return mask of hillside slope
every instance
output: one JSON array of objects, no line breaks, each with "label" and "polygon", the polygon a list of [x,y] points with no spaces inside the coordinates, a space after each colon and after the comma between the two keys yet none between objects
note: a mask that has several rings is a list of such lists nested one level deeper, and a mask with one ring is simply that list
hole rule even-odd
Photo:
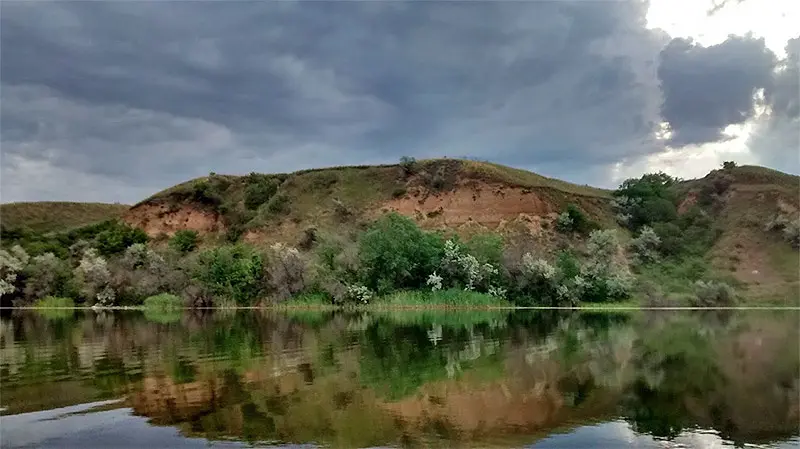
[{"label": "hillside slope", "polygon": [[526,171],[489,163],[461,160],[437,159],[399,165],[338,167],[302,171],[290,174],[234,176],[212,175],[187,182],[161,192],[132,207],[123,217],[129,224],[143,228],[150,235],[171,234],[180,229],[194,229],[206,235],[235,238],[243,234],[245,241],[260,243],[279,241],[295,243],[302,239],[305,229],[312,227],[319,231],[345,234],[359,230],[382,213],[395,211],[413,218],[424,227],[465,230],[480,229],[499,231],[526,230],[530,233],[540,233],[567,204],[574,203],[599,222],[611,225],[614,221],[609,206],[611,192],[543,177]]},{"label": "hillside slope", "polygon": [[0,223],[7,229],[26,227],[33,231],[42,233],[66,230],[110,219],[118,218],[129,209],[129,205],[100,203],[52,202],[23,202],[17,203],[0,204]]},{"label": "hillside slope", "polygon": [[800,298],[800,254],[786,240],[778,230],[767,230],[768,224],[779,216],[795,221],[800,215],[800,177],[757,166],[742,166],[729,169],[713,171],[703,178],[683,183],[680,187],[683,198],[678,211],[685,211],[695,203],[712,214],[720,234],[709,255],[712,265],[718,272],[729,273],[746,287],[750,296],[767,299],[778,299],[786,297]]}]

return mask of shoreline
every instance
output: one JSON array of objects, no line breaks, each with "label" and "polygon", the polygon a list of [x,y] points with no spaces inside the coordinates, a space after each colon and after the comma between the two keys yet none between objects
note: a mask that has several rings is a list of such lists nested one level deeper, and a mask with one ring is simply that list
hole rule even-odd
[{"label": "shoreline", "polygon": [[346,306],[334,305],[279,304],[267,306],[206,307],[188,307],[167,309],[151,308],[140,306],[113,306],[107,307],[85,306],[63,307],[40,307],[32,306],[10,307],[0,307],[0,310],[81,310],[104,311],[143,311],[147,310],[162,311],[225,310],[257,310],[272,311],[295,310],[330,311],[348,310],[361,311],[386,310],[427,310],[450,311],[490,310],[563,310],[586,311],[628,311],[651,310],[679,311],[704,310],[796,310],[800,311],[800,306],[746,306],[724,307],[653,307],[625,305],[621,306],[611,306],[607,305],[599,306],[552,307],[540,306],[470,306],[444,305],[432,304],[428,305],[372,304],[355,306],[351,305]]}]

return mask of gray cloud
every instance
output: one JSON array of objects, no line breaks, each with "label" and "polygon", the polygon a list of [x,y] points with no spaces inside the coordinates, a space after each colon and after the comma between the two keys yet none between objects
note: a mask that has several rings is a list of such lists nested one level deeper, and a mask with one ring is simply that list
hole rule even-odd
[{"label": "gray cloud", "polygon": [[690,40],[678,38],[671,41],[661,52],[658,73],[664,97],[661,113],[665,121],[669,123],[672,134],[669,144],[676,146],[711,142],[723,139],[723,130],[730,125],[743,123],[755,115],[754,96],[757,90],[769,86],[776,61],[775,55],[765,46],[764,40],[748,36],[742,37],[732,36],[718,45],[706,47],[695,44]]},{"label": "gray cloud", "polygon": [[758,120],[748,142],[749,148],[759,156],[761,163],[785,171],[800,174],[800,37],[789,40],[785,49],[787,54],[786,59],[780,63],[774,74],[772,82],[764,91],[764,104],[766,111]]},{"label": "gray cloud", "polygon": [[[0,2],[2,150],[2,201],[86,198],[135,202],[144,194],[210,171],[232,173],[285,171],[324,165],[396,161],[401,156],[472,156],[535,170],[581,183],[610,184],[605,169],[620,161],[637,159],[664,150],[654,133],[662,120],[662,94],[658,78],[659,52],[670,39],[663,32],[645,29],[646,2],[237,2],[5,2]],[[727,104],[686,122],[678,113],[680,89],[670,88],[673,100],[663,112],[679,132],[696,126],[715,129],[729,117]],[[745,48],[744,57],[762,58],[747,38],[741,42],[702,50],[716,55]],[[674,68],[698,62],[692,49],[668,59]],[[719,64],[707,67],[712,72],[731,67]],[[734,82],[733,91],[752,80]]]}]

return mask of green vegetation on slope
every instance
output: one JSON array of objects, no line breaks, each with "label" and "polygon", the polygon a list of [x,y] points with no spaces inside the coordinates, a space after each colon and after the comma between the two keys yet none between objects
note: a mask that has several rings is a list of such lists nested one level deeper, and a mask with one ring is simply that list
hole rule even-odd
[{"label": "green vegetation on slope", "polygon": [[119,204],[66,202],[21,202],[15,203],[0,204],[0,221],[5,229],[27,228],[32,231],[40,233],[63,231],[107,220],[119,218],[130,206]]},{"label": "green vegetation on slope", "polygon": [[[565,206],[570,202],[580,203],[593,216],[603,216],[601,221],[609,222],[606,204],[609,197],[608,191],[573,184],[545,177],[526,171],[489,163],[454,159],[437,159],[418,161],[407,157],[402,164],[369,166],[347,166],[305,170],[289,174],[262,174],[254,173],[244,176],[236,176],[212,174],[171,187],[144,200],[133,207],[150,204],[166,204],[176,207],[186,205],[212,211],[220,216],[226,229],[228,241],[235,242],[248,230],[264,230],[281,223],[293,223],[293,228],[302,225],[353,233],[357,232],[377,206],[393,199],[405,196],[412,188],[422,192],[423,196],[449,191],[462,184],[477,181],[535,191],[552,203]],[[289,237],[268,232],[278,240]]]},{"label": "green vegetation on slope", "polygon": [[[59,233],[40,234],[31,231],[3,229],[2,294],[24,305],[47,296],[73,297],[86,304],[137,305],[159,292],[174,295],[191,306],[280,304],[294,297],[304,304],[322,303],[342,305],[385,304],[489,305],[507,302],[527,306],[566,306],[594,302],[625,302],[633,298],[658,306],[678,297],[682,304],[729,305],[736,299],[729,286],[739,288],[739,293],[754,294],[755,290],[741,275],[758,270],[721,266],[719,250],[757,242],[758,249],[794,292],[798,289],[795,250],[763,229],[763,216],[780,205],[781,198],[762,184],[739,184],[737,176],[763,183],[772,175],[755,167],[726,167],[690,184],[660,173],[627,180],[612,195],[618,220],[631,232],[630,236],[598,217],[587,204],[606,195],[603,191],[589,192],[575,186],[567,188],[550,179],[488,163],[454,160],[416,161],[407,157],[400,165],[348,167],[304,171],[289,175],[210,176],[174,187],[145,201],[165,202],[179,208],[184,201],[214,209],[226,219],[229,242],[205,240],[199,250],[196,231],[178,230],[168,244],[147,248],[145,232],[116,221],[107,221]],[[394,197],[397,186],[441,192],[464,182],[465,177],[545,189],[543,195],[563,195],[554,203],[562,206],[551,241],[521,242],[505,234],[475,233],[463,240],[451,229],[429,230],[405,216],[390,212],[378,218],[364,213],[374,202]],[[279,244],[260,248],[240,241],[240,234],[252,226],[269,231]],[[309,226],[300,241],[280,235],[287,222],[331,225],[321,231]],[[741,186],[759,186],[757,202]],[[788,186],[789,175],[779,177],[775,184]],[[785,296],[784,290],[775,290],[773,297]],[[762,282],[765,290],[779,284]],[[8,252],[15,243],[22,248]],[[755,294],[765,298],[769,290]],[[580,204],[564,201],[577,198]]]}]

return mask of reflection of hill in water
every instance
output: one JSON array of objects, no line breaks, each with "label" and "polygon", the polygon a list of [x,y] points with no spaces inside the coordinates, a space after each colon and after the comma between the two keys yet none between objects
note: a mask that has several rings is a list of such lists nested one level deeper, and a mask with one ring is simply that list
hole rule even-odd
[{"label": "reflection of hill in water", "polygon": [[534,440],[561,428],[622,416],[641,432],[670,437],[689,427],[713,428],[735,441],[754,442],[784,439],[797,434],[798,406],[798,336],[796,313],[747,312],[729,316],[665,313],[637,316],[532,314],[438,318],[435,314],[395,317],[388,315],[286,316],[240,312],[232,316],[189,315],[172,324],[151,323],[136,314],[98,317],[90,313],[79,320],[47,320],[31,315],[15,316],[0,328],[3,404],[13,413],[124,395],[137,414],[149,417],[154,424],[176,425],[186,434],[215,438],[232,437],[248,440],[315,441],[345,447],[435,441],[500,446]]}]

